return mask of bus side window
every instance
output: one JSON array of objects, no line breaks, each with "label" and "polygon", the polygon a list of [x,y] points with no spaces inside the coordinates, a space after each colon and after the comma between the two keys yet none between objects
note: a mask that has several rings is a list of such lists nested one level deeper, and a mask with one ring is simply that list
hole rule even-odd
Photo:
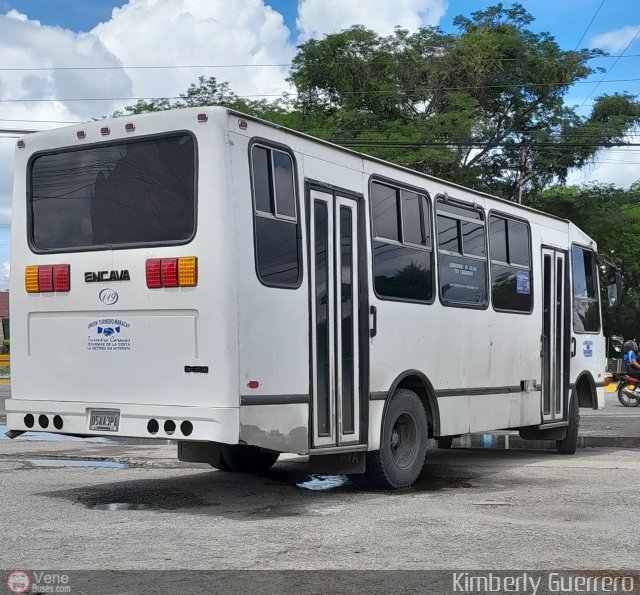
[{"label": "bus side window", "polygon": [[530,251],[530,229],[526,223],[497,215],[489,215],[489,233],[492,293],[492,299],[494,310],[524,313],[530,313],[532,309],[532,275]]},{"label": "bus side window", "polygon": [[487,285],[487,258],[484,214],[480,210],[438,198],[436,203],[439,271],[441,299],[444,305],[451,305],[471,307],[484,307],[488,304]]},{"label": "bus side window", "polygon": [[374,286],[376,294],[383,299],[391,299],[400,301],[429,302],[433,300],[433,262],[431,242],[430,211],[426,195],[375,181],[370,183],[370,195],[372,222]]},{"label": "bus side window", "polygon": [[573,324],[575,333],[595,333],[600,331],[600,318],[597,285],[597,273],[595,255],[591,250],[574,245],[572,249],[573,293]]},{"label": "bus side window", "polygon": [[254,204],[255,254],[257,275],[264,285],[275,287],[298,288],[301,281],[301,267],[299,221],[297,216],[296,195],[293,161],[288,153],[272,148],[254,144],[251,150],[251,167]]}]

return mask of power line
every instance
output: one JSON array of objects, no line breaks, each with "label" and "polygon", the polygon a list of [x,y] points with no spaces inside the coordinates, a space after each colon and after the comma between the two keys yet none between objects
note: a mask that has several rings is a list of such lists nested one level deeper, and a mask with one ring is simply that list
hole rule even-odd
[{"label": "power line", "polygon": [[600,11],[606,0],[602,0],[596,11],[583,33],[576,45],[573,51],[577,50],[580,44],[584,38],[594,21]]},{"label": "power line", "polygon": [[[0,72],[31,72],[77,70],[95,71],[108,70],[175,70],[179,69],[246,68],[280,68],[293,66],[291,61],[287,63],[244,64],[206,64],[162,65],[142,65],[84,66],[61,66],[39,67],[0,67]],[[608,54],[594,57],[593,59],[639,58],[640,54]],[[525,57],[517,58],[497,57],[490,61],[499,62],[523,62],[530,58]],[[352,61],[338,61],[322,62],[325,67],[352,64]],[[376,61],[377,64],[395,64],[397,61]]]},{"label": "power line", "polygon": [[[570,86],[580,84],[593,84],[593,81],[576,81],[572,82],[535,83],[521,82],[516,82],[509,84],[477,85],[466,86],[408,89],[396,89],[385,92],[380,90],[379,94],[385,94],[445,91],[466,90],[501,89],[517,87],[555,87]],[[0,103],[25,103],[48,102],[82,102],[97,101],[101,102],[126,101],[175,100],[188,98],[183,96],[172,96],[154,97],[149,96],[145,97],[106,97],[72,98],[47,98],[37,99],[33,98],[13,99],[0,99]],[[277,97],[282,97],[282,94],[256,94],[238,95],[234,94],[234,98]],[[606,81],[608,84],[624,82],[638,82],[640,78],[628,78],[626,79],[613,79]],[[343,92],[339,95],[357,95],[370,94],[371,90]],[[299,95],[298,93],[289,93],[290,98]],[[603,83],[604,79],[597,84]]]},{"label": "power line", "polygon": [[38,123],[54,123],[71,124],[75,124],[84,123],[81,121],[70,121],[48,120],[22,119],[10,119],[0,118],[0,122],[15,122]]},{"label": "power line", "polygon": [[597,89],[605,80],[608,75],[613,69],[617,64],[628,48],[633,44],[636,39],[640,34],[640,26],[636,33],[627,45],[623,50],[621,54],[609,68],[605,73],[601,80],[600,80],[585,99],[578,109],[581,109],[584,104],[593,94]]},{"label": "power line", "polygon": [[32,133],[39,132],[39,130],[27,129],[6,129],[0,128],[0,134],[27,134]]},{"label": "power line", "polygon": [[[436,141],[432,142],[381,141],[361,141],[349,139],[332,139],[328,142],[344,146],[395,148],[449,147],[455,144],[467,148],[484,148],[488,147],[503,148],[510,146],[517,149],[517,145],[508,145],[501,143],[493,144],[489,142],[465,142],[461,143]],[[640,143],[579,143],[569,142],[565,143],[551,142],[534,142],[532,143],[527,143],[527,147],[536,148],[536,147],[551,148],[597,148],[602,149],[616,147],[640,147]]]}]

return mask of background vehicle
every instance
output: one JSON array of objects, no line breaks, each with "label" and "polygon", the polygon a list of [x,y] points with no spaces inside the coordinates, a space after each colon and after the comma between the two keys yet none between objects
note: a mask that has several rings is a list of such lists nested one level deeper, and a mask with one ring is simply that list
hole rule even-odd
[{"label": "background vehicle", "polygon": [[635,378],[631,377],[624,373],[615,373],[611,375],[618,384],[617,389],[618,400],[624,407],[637,407],[640,403],[640,391],[638,388],[639,381]]},{"label": "background vehicle", "polygon": [[76,434],[178,439],[180,460],[208,462],[222,469],[258,471],[271,467],[280,452],[308,453],[313,470],[365,473],[382,487],[411,485],[423,466],[429,436],[443,441],[460,434],[512,428],[526,438],[557,440],[559,452],[575,451],[579,407],[603,408],[605,355],[595,243],[570,222],[377,160],[220,107],[180,110],[91,123],[36,134],[20,141],[16,150],[12,250],[12,397],[6,404],[12,437],[29,430]]}]

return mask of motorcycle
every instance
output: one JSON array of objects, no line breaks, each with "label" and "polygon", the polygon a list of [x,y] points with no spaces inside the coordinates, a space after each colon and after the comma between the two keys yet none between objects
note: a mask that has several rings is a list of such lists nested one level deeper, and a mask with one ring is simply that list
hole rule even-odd
[{"label": "motorcycle", "polygon": [[[625,341],[622,336],[614,335],[608,339],[607,352],[609,358],[607,364],[607,368],[611,375],[612,382],[617,382],[617,393],[619,402],[626,407],[636,407],[640,405],[640,380],[627,375],[624,360],[621,356],[624,350]],[[635,342],[638,342],[636,338]]]},{"label": "motorcycle", "polygon": [[636,407],[640,405],[640,380],[627,375],[626,373],[612,373],[613,380],[618,382],[618,399],[621,404],[626,407]]}]

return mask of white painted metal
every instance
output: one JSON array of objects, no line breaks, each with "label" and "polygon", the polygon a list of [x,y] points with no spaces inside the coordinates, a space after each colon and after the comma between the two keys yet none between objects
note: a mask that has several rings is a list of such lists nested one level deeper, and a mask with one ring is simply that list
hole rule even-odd
[{"label": "white painted metal", "polygon": [[[370,305],[377,307],[377,337],[368,339],[369,361],[369,392],[384,394],[405,370],[419,370],[435,390],[442,436],[539,424],[542,418],[540,338],[542,323],[542,245],[566,255],[565,266],[571,267],[571,245],[595,246],[590,238],[566,221],[374,159],[220,108],[201,108],[134,116],[135,132],[125,132],[126,118],[111,121],[109,141],[181,130],[191,131],[198,144],[198,174],[197,233],[191,242],[181,246],[55,254],[34,254],[27,244],[27,175],[29,159],[37,152],[104,142],[100,132],[103,121],[29,135],[24,149],[16,149],[13,212],[11,302],[12,338],[12,397],[7,403],[9,429],[23,430],[25,412],[63,416],[75,433],[98,434],[82,428],[86,409],[110,406],[121,410],[121,435],[146,436],[146,415],[162,420],[195,419],[193,439],[234,443],[240,440],[267,448],[304,452],[303,444],[329,446],[358,438],[343,433],[336,412],[336,370],[332,363],[332,420],[338,419],[328,436],[315,436],[315,409],[306,401],[290,405],[240,406],[241,395],[257,399],[281,395],[308,396],[317,376],[312,352],[314,308],[308,289],[314,286],[313,258],[307,247],[313,246],[313,220],[307,222],[303,192],[307,182],[320,182],[362,197],[367,206],[370,177],[374,174],[423,191],[433,201],[438,194],[479,206],[487,215],[493,211],[527,220],[531,228],[533,312],[526,314],[444,307],[438,298],[430,305],[383,300],[374,295],[371,250],[371,221],[358,230],[354,201],[325,192],[310,192],[310,201],[323,200],[332,210],[342,204],[354,208],[354,260],[357,264],[358,233],[365,235],[366,288]],[[298,289],[278,289],[261,284],[255,270],[252,192],[248,157],[251,140],[256,138],[288,147],[296,162],[298,216],[302,235],[303,281]],[[198,256],[200,278],[197,288],[149,292],[144,282],[146,258]],[[578,348],[566,372],[570,385],[585,373],[597,384],[604,382],[605,355],[603,333],[577,334],[570,328]],[[26,265],[70,263],[72,291],[68,295],[25,294],[23,272]],[[87,352],[87,332],[92,321],[116,317],[129,323],[132,351],[108,353]],[[107,307],[97,300],[98,290],[110,284],[84,283],[84,271],[129,269],[132,280],[113,287],[120,294],[116,307]],[[367,448],[378,449],[384,400],[369,401]],[[208,365],[210,374],[184,374],[184,365]],[[604,406],[604,388],[597,387],[598,406]],[[354,338],[367,335],[358,331],[354,309]],[[207,123],[197,122],[197,113],[207,113]],[[79,128],[87,131],[84,141],[77,138]],[[485,387],[484,395],[464,392]],[[533,390],[515,391],[524,382]],[[329,275],[332,287],[339,277]],[[333,251],[339,255],[338,237]],[[433,281],[438,288],[437,266]]]}]

